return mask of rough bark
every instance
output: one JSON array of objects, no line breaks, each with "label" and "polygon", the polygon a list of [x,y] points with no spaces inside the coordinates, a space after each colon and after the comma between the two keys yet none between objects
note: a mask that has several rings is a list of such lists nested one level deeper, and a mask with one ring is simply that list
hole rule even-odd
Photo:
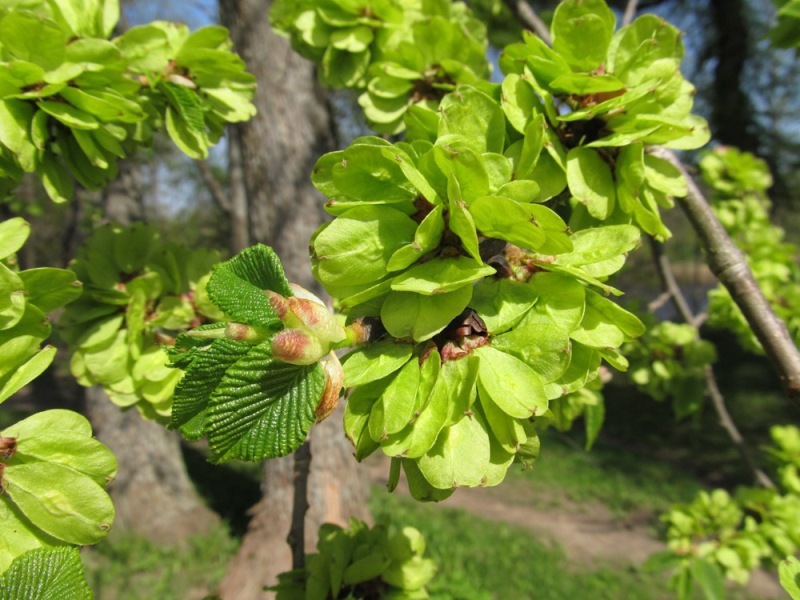
[{"label": "rough bark", "polygon": [[[173,544],[192,534],[206,532],[210,525],[219,522],[217,515],[206,507],[190,480],[183,461],[178,435],[153,422],[143,419],[135,409],[123,412],[109,400],[102,388],[88,388],[85,393],[87,413],[93,425],[96,437],[109,446],[117,458],[119,465],[117,477],[109,488],[116,510],[115,530],[129,531],[167,545]],[[138,164],[132,161],[120,161],[120,176],[103,192],[101,200],[106,220],[128,224],[144,217],[142,184]]]},{"label": "rough bark", "polygon": [[211,526],[219,522],[218,516],[204,505],[189,478],[182,457],[179,439],[176,434],[153,422],[144,420],[135,409],[123,412],[109,400],[101,387],[86,389],[87,412],[94,426],[95,436],[114,452],[119,464],[117,479],[108,487],[116,510],[114,530],[133,533],[165,545],[172,545],[194,534],[207,532]]},{"label": "rough bark", "polygon": [[[311,235],[324,218],[323,199],[310,184],[310,174],[317,158],[334,147],[329,113],[323,92],[318,86],[312,66],[293,52],[287,41],[271,32],[267,17],[269,3],[262,0],[220,0],[221,23],[230,29],[236,48],[260,82],[255,102],[259,113],[250,122],[237,126],[228,143],[236,145],[230,168],[241,171],[241,186],[247,198],[251,242],[268,243],[281,255],[290,280],[310,288],[317,287],[311,275],[307,249]],[[224,600],[245,600],[268,597],[262,586],[274,583],[276,575],[291,568],[291,553],[286,541],[289,532],[293,502],[293,460],[292,456],[266,462],[264,466],[261,501],[251,509],[252,519],[239,552],[230,565],[219,591]],[[367,481],[352,457],[352,449],[344,436],[341,423],[342,415],[338,412],[312,431],[311,440],[313,458],[308,488],[310,509],[306,519],[306,553],[314,550],[318,526],[325,521],[346,524],[351,516],[366,518]]]}]

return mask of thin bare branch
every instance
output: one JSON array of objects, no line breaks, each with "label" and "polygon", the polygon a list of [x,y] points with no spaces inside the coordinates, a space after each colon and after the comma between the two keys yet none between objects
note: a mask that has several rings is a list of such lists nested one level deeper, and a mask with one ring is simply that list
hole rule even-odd
[{"label": "thin bare branch", "polygon": [[[766,473],[759,468],[748,446],[735,423],[728,410],[711,366],[707,365],[704,369],[703,375],[706,390],[721,425],[737,449],[759,485],[769,488],[774,488],[774,484]],[[667,255],[663,252],[663,248],[661,243],[649,237],[651,252],[664,289],[669,295],[683,321],[693,327],[696,340],[700,339],[699,325],[674,275]]]},{"label": "thin bare branch", "polygon": [[309,508],[308,497],[308,482],[312,457],[310,443],[307,439],[294,454],[294,496],[291,527],[287,539],[292,551],[292,569],[302,569],[305,565],[305,517]]},{"label": "thin bare branch", "polygon": [[638,0],[628,0],[621,24],[623,27],[628,25],[632,22],[635,17],[637,9]]},{"label": "thin bare branch", "polygon": [[526,0],[506,0],[506,3],[509,8],[523,26],[533,31],[548,45],[552,45],[552,41],[550,35],[548,27]]},{"label": "thin bare branch", "polygon": [[666,303],[670,301],[672,297],[668,291],[664,291],[655,299],[648,303],[647,308],[649,312],[654,313],[662,308]]},{"label": "thin bare branch", "polygon": [[689,192],[686,198],[677,199],[679,204],[691,223],[706,253],[707,262],[712,272],[727,289],[742,312],[770,360],[777,370],[787,396],[800,406],[800,354],[791,337],[785,324],[775,313],[755,280],[744,255],[736,245],[716,218],[703,194],[684,166],[674,153],[663,148],[654,148],[650,152],[668,161],[681,171],[688,184]]},{"label": "thin bare branch", "polygon": [[201,178],[211,194],[213,199],[226,214],[231,212],[231,202],[218,180],[214,175],[210,166],[206,160],[197,160],[195,163]]},{"label": "thin bare branch", "polygon": [[726,431],[750,470],[753,474],[757,483],[766,488],[775,488],[774,484],[767,474],[758,467],[744,439],[728,411],[722,394],[719,389],[712,367],[708,364],[704,370],[705,385],[713,406],[718,416],[720,424]]}]

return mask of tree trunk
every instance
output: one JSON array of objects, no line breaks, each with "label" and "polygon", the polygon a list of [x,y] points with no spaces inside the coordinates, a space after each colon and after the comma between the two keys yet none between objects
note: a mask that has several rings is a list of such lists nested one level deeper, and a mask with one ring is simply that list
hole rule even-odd
[{"label": "tree trunk", "polygon": [[[269,2],[262,0],[220,0],[221,23],[230,29],[236,48],[260,82],[255,102],[259,112],[251,122],[238,126],[228,143],[237,143],[241,163],[230,166],[241,169],[243,186],[247,199],[252,241],[270,244],[283,260],[289,279],[311,289],[318,287],[311,275],[307,249],[311,235],[324,218],[323,199],[311,185],[310,174],[317,158],[334,147],[330,114],[311,65],[293,52],[287,40],[272,33],[268,21]],[[290,527],[293,498],[293,460],[292,456],[266,462],[263,470],[262,499],[251,511],[252,519],[241,547],[220,587],[220,593],[225,600],[245,600],[268,597],[262,586],[274,583],[276,575],[291,568],[291,553],[286,541]],[[306,553],[314,551],[318,526],[325,521],[346,525],[351,516],[367,518],[366,500],[368,495],[366,476],[352,459],[352,448],[343,435],[340,411],[312,431],[311,442],[312,458],[309,491],[310,510],[306,518]]]},{"label": "tree trunk", "polygon": [[163,545],[173,545],[193,534],[204,533],[213,525],[219,522],[218,516],[203,503],[190,480],[183,461],[178,435],[153,422],[143,419],[135,409],[123,412],[109,400],[102,388],[94,387],[86,390],[87,413],[94,426],[95,436],[112,450],[119,462],[118,475],[109,488],[116,512],[114,531],[134,533]]},{"label": "tree trunk", "polygon": [[713,85],[712,108],[711,120],[714,137],[725,144],[733,145],[750,152],[759,152],[759,138],[755,120],[755,111],[750,98],[743,85],[744,69],[751,51],[750,33],[744,0],[710,0],[711,16],[715,25],[715,30],[713,54],[717,60]]},{"label": "tree trunk", "polygon": [[[101,387],[88,388],[85,393],[86,408],[96,436],[114,452],[119,464],[117,477],[109,489],[116,511],[114,530],[132,532],[162,544],[170,545],[192,534],[206,532],[211,525],[219,522],[218,516],[207,507],[191,483],[183,459],[178,435],[164,427],[141,417],[136,409],[124,412],[110,401]],[[101,200],[106,220],[127,224],[144,218],[144,206],[139,164],[131,160],[120,161],[120,173],[118,178],[104,190]]]}]

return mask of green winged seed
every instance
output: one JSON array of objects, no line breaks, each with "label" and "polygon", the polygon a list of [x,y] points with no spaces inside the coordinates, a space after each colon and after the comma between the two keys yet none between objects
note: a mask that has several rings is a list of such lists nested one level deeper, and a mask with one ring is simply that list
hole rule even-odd
[{"label": "green winged seed", "polygon": [[454,493],[455,489],[449,486],[445,489],[439,489],[434,487],[427,481],[417,465],[416,461],[408,459],[403,459],[402,464],[409,487],[409,491],[414,499],[418,501],[431,501],[438,502],[446,499]]},{"label": "green winged seed", "polygon": [[482,485],[486,478],[485,472],[490,463],[490,440],[483,421],[474,415],[469,418],[463,418],[454,424],[443,429],[433,447],[417,461],[421,473],[433,487],[443,489],[462,486],[471,487]]},{"label": "green winged seed", "polygon": [[413,292],[426,295],[439,294],[454,291],[464,286],[478,281],[495,273],[495,268],[480,264],[470,258],[461,256],[454,258],[437,258],[411,268],[393,280],[391,288],[396,291]]},{"label": "green winged seed", "polygon": [[617,348],[625,341],[642,335],[646,329],[637,317],[596,292],[586,289],[586,309],[580,327],[570,333],[571,339],[595,348]]},{"label": "green winged seed", "polygon": [[477,144],[476,151],[481,152],[502,152],[505,138],[505,123],[502,109],[498,103],[486,94],[472,87],[462,85],[453,93],[447,95],[442,101],[439,108],[441,115],[438,132],[439,136],[450,134],[457,134],[468,138]]},{"label": "green winged seed", "polygon": [[405,343],[398,343],[393,340],[382,340],[352,351],[343,358],[342,363],[345,375],[344,380],[344,387],[355,387],[381,379],[403,367],[412,358],[413,345]]},{"label": "green winged seed", "polygon": [[383,391],[370,412],[369,423],[370,435],[375,442],[385,438],[390,434],[399,432],[412,420],[416,406],[416,397],[420,382],[420,368],[418,360],[412,359],[402,368]]},{"label": "green winged seed", "polygon": [[534,205],[524,204],[511,199],[499,196],[484,196],[471,203],[469,210],[475,221],[475,225],[480,232],[487,237],[503,239],[511,243],[526,249],[535,250],[545,242],[546,235],[532,211]]},{"label": "green winged seed", "polygon": [[9,437],[22,437],[33,436],[42,431],[75,433],[89,438],[92,434],[91,424],[85,417],[73,411],[62,409],[52,409],[37,413],[8,427],[2,432],[2,436]]},{"label": "green winged seed", "polygon": [[10,378],[4,380],[0,380],[0,403],[4,402],[5,400],[31,382],[48,368],[53,360],[57,352],[57,348],[53,346],[47,346],[33,356],[21,365],[16,367]]},{"label": "green winged seed", "polygon": [[117,461],[113,454],[107,447],[97,440],[79,433],[60,431],[54,432],[46,430],[41,430],[33,435],[17,437],[17,452],[14,458],[22,462],[27,462],[29,457],[38,460],[51,463],[56,463],[88,476],[99,485],[105,486],[115,477],[117,470]]},{"label": "green winged seed", "polygon": [[430,295],[424,295],[413,292],[391,291],[381,307],[381,321],[388,332],[396,338],[411,338],[415,341],[424,341],[431,338],[442,330],[466,308],[472,296],[472,285],[468,284],[452,291]]},{"label": "green winged seed", "polygon": [[514,327],[537,300],[538,295],[535,288],[529,284],[506,279],[486,279],[476,285],[470,304],[480,315],[490,334],[496,335]]},{"label": "green winged seed", "polygon": [[357,461],[361,461],[380,447],[378,442],[373,439],[369,432],[369,419],[373,407],[388,383],[386,379],[358,386],[349,396],[345,405],[344,422],[344,428],[345,434],[355,448],[355,457]]},{"label": "green winged seed", "polygon": [[610,168],[597,151],[583,147],[577,147],[569,151],[567,158],[567,179],[571,194],[580,202],[584,204],[591,215],[598,219],[604,220],[610,216],[614,209],[616,197],[614,181]]},{"label": "green winged seed", "polygon": [[337,291],[370,284],[383,278],[392,255],[402,246],[412,242],[417,228],[417,223],[401,212],[386,206],[361,206],[349,210],[321,229],[312,242],[314,267],[317,276],[333,295],[338,296]]},{"label": "green winged seed", "polygon": [[97,543],[106,536],[114,520],[114,508],[110,498],[100,485],[87,476],[60,464],[44,462],[7,465],[3,473],[3,485],[6,493],[32,523],[54,537],[74,544],[85,545]]},{"label": "green winged seed", "polygon": [[30,233],[30,225],[23,219],[19,217],[6,220],[0,223],[0,260],[8,257],[17,252],[23,245],[27,239]]},{"label": "green winged seed", "polygon": [[9,498],[7,494],[3,494],[0,498],[0,520],[3,524],[3,535],[0,539],[0,573],[4,573],[15,558],[37,548],[51,548],[62,546],[66,543],[49,535],[31,523]]},{"label": "green winged seed", "polygon": [[478,387],[479,391],[478,397],[486,419],[487,426],[493,436],[504,450],[512,453],[517,451],[521,445],[525,443],[527,438],[524,428],[519,420],[510,416],[501,410],[482,389],[480,382]]},{"label": "green winged seed", "polygon": [[481,390],[508,415],[517,418],[526,418],[543,414],[547,408],[547,402],[542,381],[538,374],[520,360],[509,354],[485,346],[477,349],[474,354],[480,358],[478,380]]},{"label": "green winged seed", "polygon": [[615,16],[604,0],[565,0],[556,8],[551,26],[551,33],[553,40],[553,49],[561,55],[573,68],[583,71],[591,71],[596,69],[603,63],[614,32],[616,20]]}]

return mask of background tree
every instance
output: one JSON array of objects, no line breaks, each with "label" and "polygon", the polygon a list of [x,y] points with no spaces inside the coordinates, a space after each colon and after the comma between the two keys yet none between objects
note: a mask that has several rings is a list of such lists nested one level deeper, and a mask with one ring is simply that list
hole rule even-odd
[{"label": "background tree", "polygon": [[[232,207],[245,206],[246,224],[240,207],[233,210],[233,221],[237,237],[233,245],[244,243],[240,248],[258,242],[267,243],[287,259],[284,264],[289,279],[309,289],[319,288],[311,274],[308,256],[296,249],[305,247],[313,232],[325,218],[322,198],[312,185],[308,175],[319,156],[336,148],[335,131],[325,91],[318,85],[314,66],[293,52],[287,40],[273,33],[268,17],[270,3],[263,0],[221,0],[220,5],[220,22],[229,28],[236,48],[259,81],[255,102],[259,112],[249,122],[232,127],[228,140],[229,195]],[[232,563],[220,588],[223,597],[240,600],[262,597],[264,585],[275,583],[277,574],[291,567],[290,549],[287,544],[293,504],[294,458],[289,456],[264,463],[261,501],[251,510],[252,518],[238,554]],[[335,415],[314,431],[310,441],[314,455],[311,466],[306,545],[310,548],[316,544],[316,533],[321,523],[329,522],[346,525],[350,517],[366,518],[367,485],[364,473],[352,459],[352,449],[338,426],[340,415]]]}]

